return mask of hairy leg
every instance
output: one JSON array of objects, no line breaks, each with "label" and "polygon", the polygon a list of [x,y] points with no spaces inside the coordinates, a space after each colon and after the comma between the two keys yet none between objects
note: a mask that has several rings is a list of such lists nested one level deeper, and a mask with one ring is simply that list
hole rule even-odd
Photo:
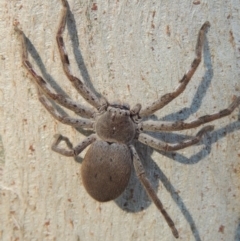
[{"label": "hairy leg", "polygon": [[75,102],[69,98],[67,98],[61,94],[55,93],[54,92],[49,84],[40,76],[36,73],[28,59],[28,55],[25,37],[23,32],[16,27],[15,29],[18,33],[20,35],[22,48],[22,61],[24,66],[31,75],[32,76],[34,81],[44,94],[61,105],[73,111],[77,114],[83,117],[87,117],[89,118],[93,117],[93,116],[95,112],[91,109],[81,105]]},{"label": "hairy leg", "polygon": [[[97,135],[95,134],[93,134],[87,137],[75,147],[72,147],[72,145],[68,138],[61,135],[55,135],[55,139],[52,145],[52,150],[56,152],[65,156],[76,156],[80,154],[84,149],[95,141],[96,141],[97,137]],[[66,144],[68,148],[69,149],[59,147],[59,145],[61,141],[64,141]]]},{"label": "hairy leg", "polygon": [[66,51],[62,35],[63,35],[64,30],[65,30],[67,13],[68,9],[68,5],[66,0],[62,0],[63,9],[62,10],[60,21],[56,37],[59,50],[62,63],[64,72],[73,85],[85,100],[86,100],[93,106],[98,109],[102,106],[99,99],[82,81],[78,78],[73,75],[72,74],[70,70],[70,64],[67,52]]},{"label": "hairy leg", "polygon": [[47,98],[47,97],[39,92],[38,94],[39,96],[39,100],[52,116],[59,121],[64,124],[70,125],[74,127],[90,128],[91,130],[93,127],[94,121],[88,119],[78,118],[73,118],[67,115],[64,115],[59,112],[51,103]]},{"label": "hairy leg", "polygon": [[165,151],[174,151],[182,149],[188,147],[197,143],[201,140],[204,134],[209,131],[211,131],[215,128],[212,126],[208,126],[204,127],[198,132],[196,136],[189,140],[184,141],[179,143],[171,144],[163,142],[149,135],[144,133],[140,133],[138,139],[141,142],[158,150]]},{"label": "hairy leg", "polygon": [[206,115],[199,117],[199,118],[189,122],[180,121],[167,123],[166,122],[156,121],[149,120],[141,122],[139,125],[139,129],[143,130],[144,131],[175,131],[193,128],[197,127],[201,125],[221,118],[229,115],[233,112],[236,107],[240,105],[240,96],[233,101],[229,107],[218,112],[210,115]]},{"label": "hairy leg", "polygon": [[178,87],[173,92],[163,95],[159,100],[155,101],[150,105],[144,108],[140,111],[140,116],[142,117],[147,116],[152,114],[156,111],[162,108],[174,99],[184,91],[191,78],[195,72],[201,61],[203,45],[205,37],[205,33],[206,29],[210,26],[210,22],[205,22],[202,26],[199,32],[195,51],[196,56],[191,65],[191,66],[190,70],[186,73],[180,81],[180,83]]},{"label": "hairy leg", "polygon": [[139,157],[133,145],[130,145],[130,148],[133,155],[133,162],[136,173],[141,182],[145,189],[147,193],[152,200],[156,206],[160,211],[164,217],[169,227],[170,227],[175,238],[177,238],[180,236],[179,235],[174,223],[164,208],[162,203],[159,198],[158,198],[156,193],[152,187],[151,184],[146,176],[145,171],[143,167]]}]

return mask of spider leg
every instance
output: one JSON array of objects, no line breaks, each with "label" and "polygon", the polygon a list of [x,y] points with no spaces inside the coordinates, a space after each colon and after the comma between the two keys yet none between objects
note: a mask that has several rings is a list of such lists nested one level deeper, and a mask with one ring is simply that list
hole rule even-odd
[{"label": "spider leg", "polygon": [[[80,154],[85,148],[91,144],[97,139],[97,135],[95,134],[91,134],[91,135],[87,137],[75,147],[72,147],[72,144],[67,137],[60,135],[54,135],[55,139],[52,145],[52,150],[56,152],[65,156],[76,156]],[[61,141],[64,141],[69,149],[63,148],[62,148],[58,146]]]},{"label": "spider leg", "polygon": [[54,93],[54,92],[49,84],[40,76],[36,73],[28,59],[28,54],[27,50],[25,37],[23,32],[17,28],[16,29],[16,30],[20,36],[21,40],[22,50],[22,61],[24,66],[27,70],[32,76],[34,80],[37,85],[42,91],[44,94],[61,105],[73,111],[77,114],[83,117],[87,117],[91,118],[94,114],[94,110],[91,109],[83,106],[75,102],[69,98],[64,97],[63,95]]},{"label": "spider leg", "polygon": [[94,122],[92,120],[81,118],[73,118],[66,115],[61,114],[51,103],[47,98],[47,97],[39,92],[39,90],[38,89],[39,100],[47,110],[53,117],[59,121],[64,124],[70,125],[75,127],[79,127],[88,128],[92,129],[93,127]]},{"label": "spider leg", "polygon": [[197,127],[205,123],[207,123],[226,116],[230,115],[239,104],[240,106],[240,96],[239,96],[231,103],[229,107],[218,112],[210,115],[205,115],[198,118],[190,122],[178,121],[169,123],[158,121],[148,120],[143,122],[139,124],[139,129],[143,130],[144,131],[175,131],[193,128]]},{"label": "spider leg", "polygon": [[166,143],[159,140],[149,135],[144,133],[140,133],[139,136],[138,140],[144,144],[145,144],[159,150],[164,151],[174,151],[182,149],[188,147],[197,143],[200,142],[204,134],[209,131],[211,131],[215,128],[214,127],[210,125],[204,127],[198,132],[196,136],[189,140],[173,144]]},{"label": "spider leg", "polygon": [[83,82],[72,74],[70,68],[70,64],[67,52],[66,51],[62,35],[65,29],[66,24],[66,20],[68,8],[68,5],[66,0],[62,0],[63,9],[62,10],[61,17],[56,37],[59,50],[62,63],[64,72],[73,85],[85,100],[87,101],[93,106],[98,109],[102,106],[99,99]]},{"label": "spider leg", "polygon": [[205,33],[206,29],[210,26],[210,24],[207,20],[202,26],[198,34],[198,37],[196,46],[195,51],[196,56],[191,65],[190,69],[183,77],[179,82],[180,82],[179,86],[172,92],[164,95],[158,100],[153,102],[152,104],[144,108],[140,111],[140,116],[142,117],[147,116],[152,114],[156,111],[162,108],[174,99],[184,91],[191,78],[195,72],[200,63],[201,62],[203,45],[205,37]]},{"label": "spider leg", "polygon": [[134,146],[130,144],[130,148],[133,155],[133,162],[136,173],[141,182],[145,189],[147,193],[164,217],[169,227],[170,227],[175,238],[177,238],[180,236],[179,235],[174,223],[164,208],[162,203],[159,198],[158,198],[156,193],[152,187],[151,184],[146,176],[145,171],[143,167],[140,159],[138,155]]}]

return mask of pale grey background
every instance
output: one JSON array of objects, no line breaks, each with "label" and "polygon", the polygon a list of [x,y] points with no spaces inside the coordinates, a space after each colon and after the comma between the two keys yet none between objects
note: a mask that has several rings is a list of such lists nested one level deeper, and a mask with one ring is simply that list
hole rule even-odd
[{"label": "pale grey background", "polygon": [[[76,145],[85,136],[72,128],[59,123],[50,116],[37,100],[36,88],[21,64],[20,42],[13,29],[13,23],[18,23],[29,39],[28,47],[34,68],[52,83],[74,99],[84,102],[63,74],[55,38],[61,9],[60,0],[43,1],[25,0],[1,0],[0,11],[0,133],[0,239],[4,241],[13,240],[117,240],[174,240],[171,232],[160,213],[149,200],[134,175],[125,194],[116,201],[101,204],[91,199],[82,186],[80,175],[80,165],[71,158],[64,157],[52,152],[50,148],[54,133],[66,134]],[[71,11],[67,30],[64,34],[73,73],[81,77],[91,86],[110,100],[117,99],[127,101],[132,105],[138,102],[143,104],[152,102],[163,94],[173,90],[193,59],[198,30],[205,20],[209,20],[211,24],[204,49],[204,60],[184,93],[167,107],[156,113],[156,118],[172,121],[178,118],[194,118],[227,107],[234,95],[240,95],[240,5],[238,0],[226,1],[175,1],[171,0],[151,1],[99,1],[69,0]],[[143,146],[139,146],[140,154],[152,182],[167,210],[175,222],[180,234],[180,240],[210,241],[223,240],[235,241],[240,240],[240,208],[239,204],[240,190],[240,137],[239,108],[231,116],[214,122],[215,130],[198,145],[179,151],[174,154],[164,155]],[[154,135],[173,142],[197,133],[197,129],[166,135]]]}]

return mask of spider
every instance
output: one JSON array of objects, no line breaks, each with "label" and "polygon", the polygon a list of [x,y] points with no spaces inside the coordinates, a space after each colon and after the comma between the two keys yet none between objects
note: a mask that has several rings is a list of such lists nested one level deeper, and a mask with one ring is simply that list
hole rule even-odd
[{"label": "spider", "polygon": [[[39,100],[50,114],[59,121],[70,126],[90,129],[96,132],[87,137],[74,148],[68,138],[61,135],[56,135],[52,146],[52,150],[65,156],[73,157],[79,155],[86,147],[90,146],[83,160],[81,168],[81,173],[83,184],[87,192],[97,201],[104,202],[115,199],[122,194],[128,184],[133,163],[134,168],[137,175],[149,196],[162,214],[176,239],[179,235],[174,223],[166,211],[148,179],[146,176],[142,163],[133,144],[135,140],[162,151],[175,151],[198,143],[206,132],[213,130],[213,126],[209,125],[204,127],[192,138],[179,143],[171,144],[163,142],[145,133],[145,131],[156,132],[176,131],[193,128],[231,114],[240,102],[240,97],[235,98],[228,108],[222,110],[217,113],[203,116],[190,122],[180,121],[169,123],[142,119],[142,117],[148,117],[165,106],[183,92],[201,62],[203,45],[205,37],[205,32],[210,25],[208,21],[204,23],[199,31],[197,41],[195,52],[196,55],[188,72],[182,78],[178,86],[173,92],[165,94],[159,99],[146,107],[142,108],[140,104],[137,104],[131,108],[128,104],[123,104],[118,102],[110,103],[103,97],[99,98],[78,78],[73,75],[70,70],[70,63],[66,52],[62,35],[65,28],[68,9],[68,5],[67,0],[61,0],[62,4],[62,12],[56,38],[64,71],[67,77],[80,94],[94,109],[80,104],[58,93],[50,87],[48,83],[40,76],[36,73],[28,59],[27,47],[24,33],[16,27],[16,29],[20,36],[22,48],[22,58],[23,64],[32,77],[38,89]],[[66,114],[61,114],[49,99],[64,107],[70,109],[82,118],[75,118],[71,117]],[[66,148],[58,146],[62,141],[68,144]]]}]

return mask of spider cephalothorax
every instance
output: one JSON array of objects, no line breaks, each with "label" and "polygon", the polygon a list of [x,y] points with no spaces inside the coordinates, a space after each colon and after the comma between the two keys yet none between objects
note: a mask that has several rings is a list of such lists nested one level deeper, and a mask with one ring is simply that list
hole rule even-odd
[{"label": "spider cephalothorax", "polygon": [[133,118],[137,115],[134,113],[133,115],[128,106],[122,105],[109,105],[106,110],[98,115],[97,114],[95,125],[95,130],[98,136],[103,140],[107,142],[115,142],[127,144],[131,143],[134,138],[135,138],[137,130],[137,125]]},{"label": "spider cephalothorax", "polygon": [[[179,82],[179,86],[172,92],[164,95],[159,99],[151,104],[141,109],[141,104],[136,104],[131,110],[128,105],[119,103],[109,104],[105,98],[99,98],[79,79],[71,74],[68,56],[65,50],[64,43],[62,35],[65,28],[68,5],[66,0],[62,0],[63,9],[57,35],[57,41],[64,72],[73,85],[84,99],[96,109],[93,109],[82,105],[52,90],[44,79],[36,73],[28,59],[27,49],[23,32],[17,29],[21,37],[23,64],[32,76],[38,88],[39,100],[52,116],[61,122],[72,126],[90,129],[96,132],[86,138],[76,146],[72,147],[68,138],[60,135],[55,135],[55,140],[52,146],[53,150],[65,156],[75,156],[80,154],[80,152],[90,145],[82,163],[81,171],[83,183],[88,193],[95,199],[102,202],[112,200],[116,198],[123,192],[127,185],[130,177],[131,169],[133,164],[136,174],[145,188],[147,193],[164,217],[172,231],[173,235],[178,239],[179,235],[172,220],[166,211],[165,211],[161,202],[146,176],[140,159],[135,149],[133,140],[137,140],[156,149],[163,151],[169,151],[178,150],[198,143],[206,132],[212,130],[214,126],[204,126],[192,139],[173,144],[163,142],[145,133],[147,131],[175,131],[198,127],[203,124],[223,117],[231,114],[240,102],[240,97],[236,98],[229,107],[216,113],[203,116],[190,122],[181,121],[170,123],[141,119],[141,117],[147,117],[151,115],[156,111],[162,108],[183,92],[201,61],[201,56],[205,34],[205,30],[210,26],[209,22],[205,22],[199,31],[195,53],[196,55],[189,70]],[[67,115],[61,114],[49,100],[49,99],[71,110],[82,118],[73,118]],[[63,148],[58,145],[63,140],[69,148]]]}]

